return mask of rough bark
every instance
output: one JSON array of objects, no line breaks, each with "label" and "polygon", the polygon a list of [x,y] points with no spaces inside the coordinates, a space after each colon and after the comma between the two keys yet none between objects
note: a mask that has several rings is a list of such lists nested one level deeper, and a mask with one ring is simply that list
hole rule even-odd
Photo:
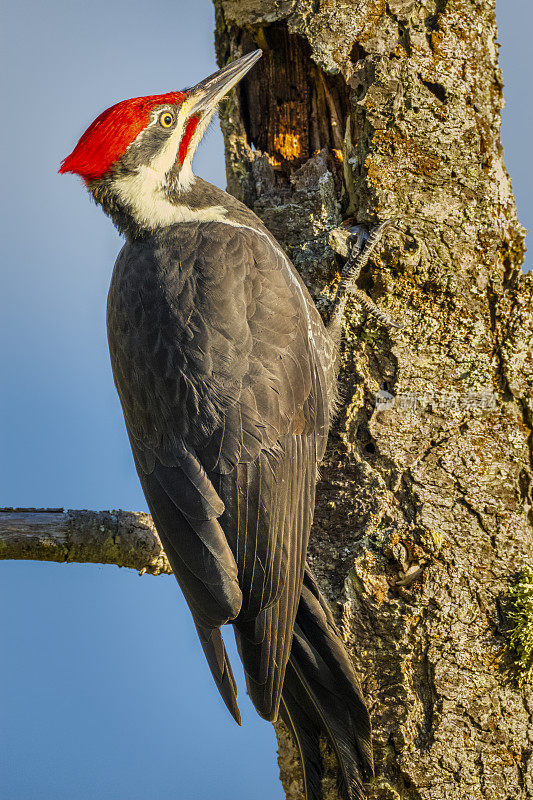
[{"label": "rough bark", "polygon": [[[494,0],[353,0],[349,3],[309,0],[215,0],[219,64],[259,46],[265,55],[222,112],[229,189],[253,208],[279,239],[306,280],[320,309],[325,311],[339,275],[338,228],[347,218],[371,226],[391,216],[397,219],[358,282],[393,317],[407,323],[401,332],[387,330],[353,303],[346,315],[341,377],[342,406],[334,426],[319,485],[310,559],[339,620],[361,675],[373,717],[377,774],[368,796],[382,800],[522,800],[533,797],[533,692],[511,680],[504,648],[506,598],[515,575],[533,556],[531,500],[533,453],[533,276],[521,274],[524,232],[519,223],[499,139],[502,81],[498,67]],[[289,799],[302,798],[297,758],[285,731],[278,725],[282,779]]]}]

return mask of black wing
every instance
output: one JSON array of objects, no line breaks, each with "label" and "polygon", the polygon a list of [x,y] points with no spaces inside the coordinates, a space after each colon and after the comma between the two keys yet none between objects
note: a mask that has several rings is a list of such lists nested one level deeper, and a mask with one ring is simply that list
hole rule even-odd
[{"label": "black wing", "polygon": [[326,384],[314,335],[323,329],[315,308],[302,284],[273,240],[248,228],[216,223],[189,223],[166,229],[145,242],[127,245],[118,259],[110,291],[108,323],[113,370],[144,492],[164,546],[193,615],[212,670],[230,710],[236,717],[235,686],[218,627],[232,619],[252,698],[261,716],[276,719],[301,588],[309,532],[313,511],[317,461],[322,455],[329,425]]}]

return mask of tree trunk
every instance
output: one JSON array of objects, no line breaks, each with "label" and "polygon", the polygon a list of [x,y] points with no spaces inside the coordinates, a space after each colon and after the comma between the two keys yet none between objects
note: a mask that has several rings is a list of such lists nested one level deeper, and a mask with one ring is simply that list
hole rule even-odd
[{"label": "tree trunk", "polygon": [[[310,287],[319,308],[325,312],[339,276],[343,237],[338,228],[347,219],[370,227],[391,216],[396,220],[357,283],[406,328],[398,332],[386,329],[353,302],[346,313],[340,382],[342,403],[331,436],[318,490],[310,560],[351,647],[373,718],[377,774],[368,798],[421,800],[514,800],[533,797],[533,692],[514,681],[504,646],[506,597],[519,570],[532,559],[533,278],[521,272],[524,232],[519,223],[499,139],[502,84],[497,58],[494,0],[353,0],[349,3],[308,0],[215,0],[219,64],[260,46],[265,55],[221,111],[229,189],[259,214],[284,247]],[[298,761],[286,731],[278,724],[281,775],[288,799],[302,798]]]}]

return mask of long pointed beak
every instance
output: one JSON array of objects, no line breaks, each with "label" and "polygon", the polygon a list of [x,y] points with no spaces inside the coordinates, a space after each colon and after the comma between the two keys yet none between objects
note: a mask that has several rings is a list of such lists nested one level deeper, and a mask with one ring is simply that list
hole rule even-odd
[{"label": "long pointed beak", "polygon": [[221,98],[229,92],[245,75],[259,59],[262,55],[262,50],[258,49],[238,59],[202,81],[187,91],[188,99],[191,104],[189,114],[196,114],[202,112],[207,112],[215,108]]}]

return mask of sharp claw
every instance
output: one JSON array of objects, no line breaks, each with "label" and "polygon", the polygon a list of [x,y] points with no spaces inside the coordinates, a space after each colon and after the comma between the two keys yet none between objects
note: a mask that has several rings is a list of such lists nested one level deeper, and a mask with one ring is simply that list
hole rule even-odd
[{"label": "sharp claw", "polygon": [[351,287],[351,294],[357,298],[365,310],[385,325],[400,330],[405,327],[405,323],[398,323],[390,317],[387,313],[380,309],[366,293],[356,287]]},{"label": "sharp claw", "polygon": [[361,271],[368,261],[371,254],[381,239],[384,230],[397,220],[393,217],[382,222],[369,234],[360,226],[355,226],[349,229],[350,235],[347,241],[348,256],[341,275],[341,280],[338,287],[335,299],[332,305],[330,324],[334,325],[339,323],[343,312],[346,298],[349,294],[358,298],[365,310],[379,320],[385,325],[400,330],[405,325],[396,322],[384,312],[361,290],[354,284]]}]

